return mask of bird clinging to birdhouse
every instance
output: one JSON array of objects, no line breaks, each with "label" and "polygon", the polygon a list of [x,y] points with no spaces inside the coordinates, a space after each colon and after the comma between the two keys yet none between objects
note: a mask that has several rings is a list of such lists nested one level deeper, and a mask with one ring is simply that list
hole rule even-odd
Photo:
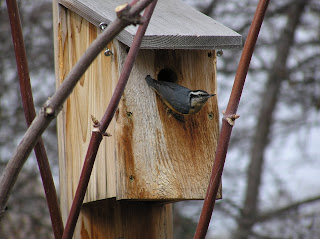
[{"label": "bird clinging to birdhouse", "polygon": [[215,95],[202,90],[191,90],[187,88],[172,82],[154,80],[150,75],[147,75],[145,79],[148,85],[154,89],[155,91],[161,98],[164,102],[173,112],[184,115],[192,115],[200,111],[203,107],[209,98]]}]

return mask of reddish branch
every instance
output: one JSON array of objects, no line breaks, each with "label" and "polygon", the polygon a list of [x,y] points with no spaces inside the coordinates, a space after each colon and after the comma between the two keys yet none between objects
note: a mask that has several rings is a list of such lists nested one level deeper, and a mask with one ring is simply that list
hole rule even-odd
[{"label": "reddish branch", "polygon": [[281,86],[284,80],[288,78],[287,71],[288,73],[288,62],[290,58],[290,50],[294,44],[295,34],[301,22],[304,10],[309,1],[305,0],[303,1],[297,1],[291,4],[287,9],[287,22],[274,47],[276,52],[273,64],[269,69],[264,91],[261,97],[262,101],[257,116],[257,122],[254,131],[250,152],[250,158],[248,166],[246,186],[244,201],[240,215],[237,220],[238,227],[235,233],[237,239],[246,238],[250,234],[255,223],[255,218],[258,213],[259,194],[261,186],[261,181],[263,173],[263,167],[265,159],[265,152],[270,140],[271,129],[274,122],[274,113],[279,100]]},{"label": "reddish branch", "polygon": [[[96,57],[112,39],[116,37],[125,27],[131,24],[127,19],[123,20],[118,18],[111,23],[109,25],[103,32],[88,48],[64,80],[53,96],[47,100],[47,101],[28,129],[7,165],[0,180],[0,218],[5,208],[11,191],[21,169],[35,145],[44,131],[60,111],[64,102],[71,93],[81,77]],[[133,17],[141,12],[152,0],[141,0],[134,5],[126,15]]]},{"label": "reddish branch", "polygon": [[[19,77],[20,89],[24,112],[27,124],[29,127],[36,115],[32,93],[27,59],[23,37],[20,16],[16,0],[10,1],[7,0],[7,4],[8,12],[11,28],[13,43],[15,51],[18,75]],[[40,138],[34,149],[37,160],[42,180],[52,223],[53,232],[56,239],[61,238],[63,231],[63,224],[56,191],[48,159],[42,138]]]},{"label": "reddish branch", "polygon": [[258,5],[251,25],[249,31],[241,57],[237,72],[227,108],[223,118],[222,125],[213,167],[206,197],[203,206],[199,221],[194,238],[197,239],[204,239],[206,235],[214,207],[218,189],[220,184],[222,174],[226,156],[229,142],[233,126],[232,120],[233,121],[237,118],[236,114],[249,66],[259,32],[268,6],[269,0],[260,0]]},{"label": "reddish branch", "polygon": [[[93,130],[83,167],[80,177],[79,182],[74,198],[63,236],[63,239],[71,238],[72,237],[84,198],[98,149],[103,137],[104,133],[108,127],[114,115],[125,88],[131,71],[139,50],[141,43],[143,37],[147,28],[154,9],[156,4],[157,0],[155,0],[146,10],[144,14],[146,20],[143,25],[139,27],[136,34],[120,75],[117,85],[110,101],[108,107],[97,128],[99,130]],[[97,126],[97,121],[93,123]]]}]

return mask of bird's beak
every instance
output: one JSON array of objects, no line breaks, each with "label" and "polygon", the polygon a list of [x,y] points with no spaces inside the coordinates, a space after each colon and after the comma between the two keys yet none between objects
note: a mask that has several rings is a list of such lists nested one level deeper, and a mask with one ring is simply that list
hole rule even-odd
[{"label": "bird's beak", "polygon": [[212,98],[210,97],[217,95],[215,94],[211,94],[207,97],[210,98]]}]

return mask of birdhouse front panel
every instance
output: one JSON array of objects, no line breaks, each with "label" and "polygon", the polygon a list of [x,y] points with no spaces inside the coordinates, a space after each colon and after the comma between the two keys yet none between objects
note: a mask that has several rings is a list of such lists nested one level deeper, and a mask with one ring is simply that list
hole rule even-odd
[{"label": "birdhouse front panel", "polygon": [[[163,81],[174,81],[178,84],[193,90],[201,89],[216,94],[216,60],[214,51],[204,50],[140,50],[139,54],[130,77],[115,117],[115,148],[117,183],[116,187],[117,193],[117,199],[147,199],[164,200],[203,199],[205,196],[215,155],[219,130],[219,117],[216,96],[210,98],[201,111],[194,115],[186,116],[178,115],[170,111],[163,101],[147,84],[145,80],[146,75],[150,75],[154,78]],[[119,61],[119,71],[122,67],[123,61],[126,57],[128,47],[118,42],[117,54]]]}]

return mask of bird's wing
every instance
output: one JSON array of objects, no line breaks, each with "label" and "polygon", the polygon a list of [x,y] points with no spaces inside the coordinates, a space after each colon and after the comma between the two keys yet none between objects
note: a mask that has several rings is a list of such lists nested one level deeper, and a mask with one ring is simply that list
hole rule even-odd
[{"label": "bird's wing", "polygon": [[[187,114],[189,110],[189,109],[188,105],[180,104],[177,100],[178,97],[181,97],[186,98],[190,96],[188,94],[190,90],[184,87],[174,83],[165,81],[157,81],[153,79],[149,76],[148,77],[147,75],[146,80],[149,86],[153,88],[166,104],[167,106],[176,112],[179,113]],[[179,111],[173,107],[173,105],[178,106],[179,106]]]}]

